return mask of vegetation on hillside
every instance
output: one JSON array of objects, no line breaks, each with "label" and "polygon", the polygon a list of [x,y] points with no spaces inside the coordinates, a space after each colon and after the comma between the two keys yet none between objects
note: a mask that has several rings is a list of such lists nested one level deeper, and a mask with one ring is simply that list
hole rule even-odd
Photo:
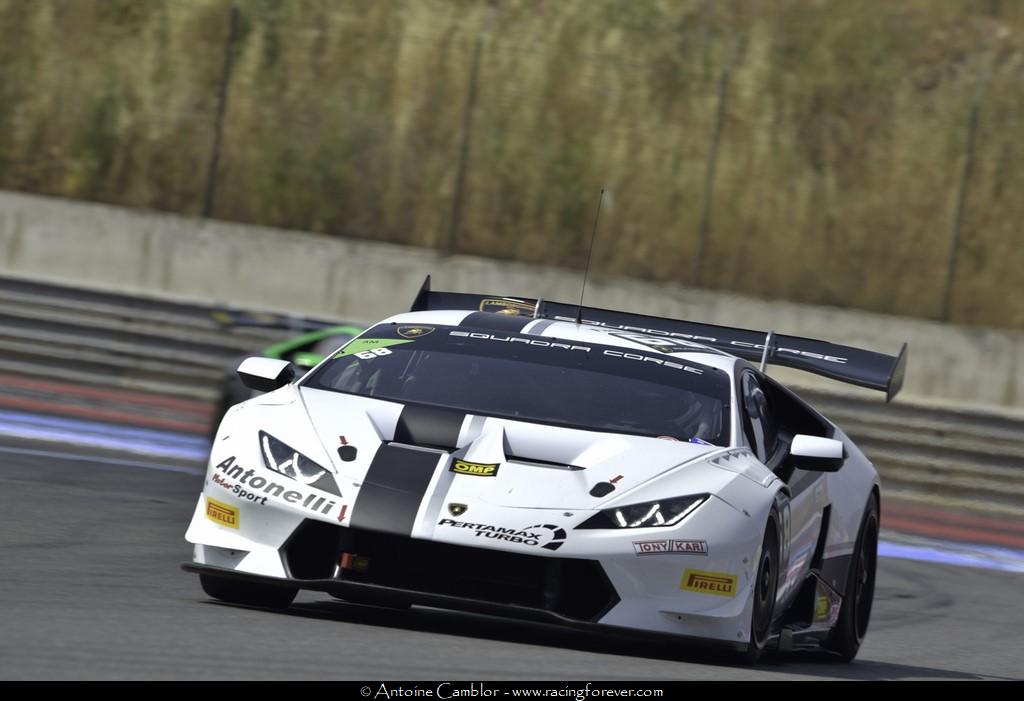
[{"label": "vegetation on hillside", "polygon": [[[1024,196],[1024,1],[981,0],[243,0],[0,0],[0,187],[202,215],[209,196],[217,218],[444,248],[463,253],[582,266],[599,189],[607,188],[595,255],[596,273],[664,280],[766,296],[999,326],[1024,327]],[[207,179],[219,128],[222,134],[213,183]],[[943,304],[950,272],[949,308]]]}]

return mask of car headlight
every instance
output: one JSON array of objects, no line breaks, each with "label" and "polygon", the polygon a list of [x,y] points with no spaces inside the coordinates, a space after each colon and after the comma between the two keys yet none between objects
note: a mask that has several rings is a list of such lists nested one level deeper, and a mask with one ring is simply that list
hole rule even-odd
[{"label": "car headlight", "polygon": [[327,469],[284,443],[265,432],[260,431],[258,435],[263,459],[266,468],[294,480],[340,496],[338,487]]},{"label": "car headlight", "polygon": [[710,497],[707,493],[660,500],[602,510],[578,526],[579,529],[615,529],[672,526],[679,523]]}]

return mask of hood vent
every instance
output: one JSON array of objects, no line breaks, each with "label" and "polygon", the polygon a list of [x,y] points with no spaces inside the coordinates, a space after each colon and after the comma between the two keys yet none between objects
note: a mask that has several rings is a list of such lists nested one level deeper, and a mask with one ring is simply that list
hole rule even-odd
[{"label": "hood vent", "polygon": [[571,471],[580,471],[586,469],[585,467],[544,460],[527,458],[513,455],[506,455],[506,461],[512,463],[516,463],[528,466],[553,469],[557,469]]},{"label": "hood vent", "polygon": [[457,449],[457,443],[466,414],[463,412],[447,409],[409,404],[404,407],[398,419],[393,438],[394,442],[409,445],[433,448],[451,451]]}]

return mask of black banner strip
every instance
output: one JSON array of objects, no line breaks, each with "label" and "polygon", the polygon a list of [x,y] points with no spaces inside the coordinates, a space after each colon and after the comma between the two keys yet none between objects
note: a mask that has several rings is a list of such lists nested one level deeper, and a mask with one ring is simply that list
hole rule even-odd
[{"label": "black banner strip", "polygon": [[415,522],[415,517],[440,458],[440,454],[384,444],[380,446],[372,461],[354,505],[351,523],[352,527],[406,536],[411,535]]},{"label": "black banner strip", "polygon": [[393,440],[398,443],[451,450],[455,450],[462,425],[466,416],[464,412],[434,407],[406,405],[399,417]]},{"label": "black banner strip", "polygon": [[[897,355],[889,355],[815,339],[775,334],[768,360],[773,364],[799,369],[844,382],[886,392],[887,400],[892,400],[902,387],[907,361],[907,347],[905,343]],[[766,331],[743,329],[594,308],[582,307],[582,323],[611,329],[686,339],[724,350],[729,353],[756,362],[761,360],[767,338]],[[431,291],[428,276],[410,311],[445,310],[477,310],[487,297],[474,294]],[[538,317],[567,321],[574,321],[580,312],[579,305],[544,301],[538,310]],[[537,300],[525,297],[516,297],[517,303],[525,305],[535,304]]]}]

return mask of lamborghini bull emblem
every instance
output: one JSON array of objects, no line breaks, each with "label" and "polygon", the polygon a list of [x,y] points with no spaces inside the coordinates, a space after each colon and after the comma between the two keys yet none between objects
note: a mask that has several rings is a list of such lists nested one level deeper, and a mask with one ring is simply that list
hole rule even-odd
[{"label": "lamborghini bull emblem", "polygon": [[468,507],[466,504],[458,503],[448,503],[448,510],[451,515],[456,517],[461,515],[467,511]]},{"label": "lamborghini bull emblem", "polygon": [[435,328],[426,326],[399,326],[397,329],[397,333],[404,338],[411,339],[415,339],[426,335],[432,332]]}]

